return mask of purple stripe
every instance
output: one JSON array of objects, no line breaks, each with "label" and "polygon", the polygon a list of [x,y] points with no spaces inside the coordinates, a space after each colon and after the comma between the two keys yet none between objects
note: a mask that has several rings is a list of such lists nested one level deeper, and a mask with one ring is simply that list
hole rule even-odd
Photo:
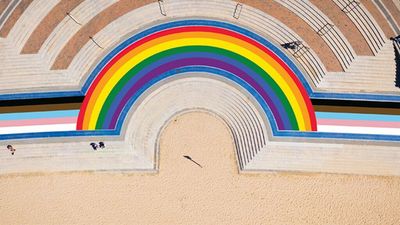
[{"label": "purple stripe", "polygon": [[[140,79],[150,73],[156,68],[160,67],[164,64],[173,60],[188,58],[192,57],[192,56],[216,59],[216,61],[230,64],[230,66],[225,66],[223,69],[237,75],[238,74],[242,75],[241,78],[249,83],[255,84],[254,79],[262,88],[257,91],[263,96],[266,103],[269,98],[273,103],[273,105],[269,105],[276,119],[279,128],[282,129],[288,130],[292,129],[288,115],[282,103],[275,93],[266,81],[261,78],[259,74],[256,73],[240,62],[224,56],[212,53],[204,52],[192,52],[188,53],[182,53],[167,57],[164,58],[148,66],[135,75],[123,88],[114,99],[124,99],[124,97],[131,87]],[[116,126],[111,122],[117,120],[121,110],[117,112],[120,101],[113,100],[105,119],[101,128],[112,129]],[[212,64],[207,66],[219,67]],[[267,96],[264,92],[268,93]],[[164,71],[160,73],[167,72]]]},{"label": "purple stripe", "polygon": [[[130,81],[116,97],[119,101],[114,100],[110,108],[110,110],[107,114],[103,128],[113,129],[122,110],[126,103],[145,83],[163,73],[172,69],[190,65],[202,65],[215,67],[226,70],[236,75],[244,80],[257,90],[264,99],[271,110],[277,123],[279,129],[291,129],[290,122],[288,119],[282,120],[281,115],[287,115],[286,112],[284,114],[280,114],[274,102],[281,103],[277,98],[273,101],[269,96],[276,96],[268,86],[270,93],[267,94],[265,91],[254,79],[238,68],[219,60],[199,58],[194,58],[192,59],[174,61],[161,65],[157,65],[155,70],[147,71],[151,69],[143,70],[143,74],[138,74],[133,78]],[[183,58],[187,58],[187,56],[182,56]],[[110,121],[109,116],[112,116]],[[277,105],[281,107],[281,104]],[[283,123],[284,120],[287,123]]]}]

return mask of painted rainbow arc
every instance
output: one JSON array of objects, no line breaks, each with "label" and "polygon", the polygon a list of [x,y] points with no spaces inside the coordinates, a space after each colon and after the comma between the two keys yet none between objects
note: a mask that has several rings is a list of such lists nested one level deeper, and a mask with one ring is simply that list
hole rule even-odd
[{"label": "painted rainbow arc", "polygon": [[279,130],[317,131],[316,122],[314,110],[306,90],[295,73],[276,53],[269,48],[264,43],[270,43],[266,40],[258,41],[261,37],[249,31],[228,23],[206,20],[184,20],[161,25],[143,31],[140,38],[133,37],[124,42],[108,55],[108,59],[97,72],[87,92],[79,113],[77,124],[77,130],[115,129],[130,99],[150,82],[168,71],[194,66],[215,68],[229,72],[247,83],[260,95],[272,114],[275,121],[269,121]]}]

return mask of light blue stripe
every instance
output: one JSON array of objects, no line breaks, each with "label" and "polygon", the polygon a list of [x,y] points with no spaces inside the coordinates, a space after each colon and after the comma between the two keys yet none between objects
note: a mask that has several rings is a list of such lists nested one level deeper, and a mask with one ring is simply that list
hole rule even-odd
[{"label": "light blue stripe", "polygon": [[58,111],[53,111],[33,112],[28,112],[12,113],[8,113],[0,114],[0,120],[13,120],[34,119],[52,118],[73,117],[77,117],[79,113],[79,110],[60,110]]},{"label": "light blue stripe", "polygon": [[[133,36],[119,45],[113,50],[98,64],[84,84],[81,91],[69,92],[59,92],[15,94],[0,95],[0,100],[17,99],[38,98],[64,96],[80,96],[84,95],[97,75],[97,74],[106,64],[110,60],[120,51],[130,43],[134,41],[157,31],[171,27],[176,27],[188,25],[212,25],[230,29],[243,34],[259,42],[264,45],[280,57],[296,74],[306,89],[310,97],[317,99],[333,99],[388,101],[400,102],[400,95],[384,95],[362,94],[350,94],[317,92],[313,92],[304,76],[294,63],[276,46],[262,37],[248,30],[235,26],[235,25],[222,22],[202,20],[191,20],[187,21],[177,21],[164,24],[153,27],[138,34]],[[271,124],[272,132],[274,136],[287,137],[293,139],[297,138],[334,139],[352,139],[367,140],[400,141],[400,136],[386,135],[353,134],[339,133],[310,132],[288,131],[278,131],[272,122]],[[115,135],[120,135],[123,120],[130,108],[126,107],[124,113],[124,117],[120,119],[116,130],[82,131],[50,132],[36,133],[16,134],[0,135],[0,139],[22,139],[29,138],[52,137],[94,136]],[[329,115],[326,113],[322,113],[317,112],[317,118],[322,118],[326,116],[331,119],[338,118],[356,120],[363,120],[367,118],[369,120],[379,120],[379,118],[386,118],[382,121],[400,121],[399,116],[362,114],[357,114],[337,115],[340,113],[335,113],[335,115]],[[50,114],[38,118],[52,118]],[[269,115],[268,110],[266,110],[267,117],[272,121]],[[78,116],[78,110],[76,110],[74,116]],[[257,95],[253,96],[257,99]],[[56,116],[53,112],[52,116]]]},{"label": "light blue stripe", "polygon": [[356,120],[363,120],[378,121],[399,122],[400,122],[400,115],[391,115],[377,114],[373,114],[343,113],[323,112],[316,112],[316,115],[317,119],[335,119]]}]

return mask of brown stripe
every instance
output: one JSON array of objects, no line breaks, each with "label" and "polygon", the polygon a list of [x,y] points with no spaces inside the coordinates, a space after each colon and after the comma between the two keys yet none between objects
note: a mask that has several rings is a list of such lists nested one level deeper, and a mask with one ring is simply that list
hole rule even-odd
[{"label": "brown stripe", "polygon": [[7,36],[12,28],[18,20],[23,13],[33,0],[22,0],[14,10],[11,14],[10,16],[4,24],[2,28],[0,30],[0,36],[3,37],[7,37]]},{"label": "brown stripe", "polygon": [[318,105],[314,105],[314,109],[315,111],[324,112],[336,112],[351,113],[355,113],[376,114],[381,114],[396,115],[400,115],[400,109],[392,108],[377,108],[361,107],[341,106],[334,106]]},{"label": "brown stripe", "polygon": [[38,105],[18,106],[10,106],[0,107],[0,113],[7,113],[26,112],[47,111],[64,110],[68,110],[79,109],[81,105],[81,103],[65,103],[63,104],[50,104]]},{"label": "brown stripe", "polygon": [[31,35],[20,53],[25,54],[30,54],[37,53],[45,41],[52,32],[61,21],[66,17],[66,13],[69,12],[81,3],[84,0],[63,0],[57,4],[47,15],[39,24]]},{"label": "brown stripe", "polygon": [[86,43],[90,40],[88,36],[93,36],[101,30],[110,23],[125,14],[135,9],[150,3],[155,2],[155,0],[121,0],[109,7],[103,11],[93,18],[86,24],[71,38],[58,55],[54,63],[51,68],[53,70],[67,69],[71,62],[75,56]]}]

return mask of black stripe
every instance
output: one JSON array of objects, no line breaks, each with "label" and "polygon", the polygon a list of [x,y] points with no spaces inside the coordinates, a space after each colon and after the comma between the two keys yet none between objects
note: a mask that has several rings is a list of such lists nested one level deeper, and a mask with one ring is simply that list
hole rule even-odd
[{"label": "black stripe", "polygon": [[316,105],[333,106],[339,106],[337,107],[344,106],[357,107],[378,108],[385,108],[400,109],[400,102],[389,102],[369,101],[348,100],[343,100],[315,99],[311,99],[313,105],[318,106]]},{"label": "black stripe", "polygon": [[6,100],[0,101],[0,107],[9,106],[20,106],[37,105],[56,104],[75,103],[82,103],[84,98],[84,96],[76,96],[72,97],[65,97],[51,98],[31,99],[8,100]]},{"label": "black stripe", "polygon": [[[351,100],[323,99],[311,99],[313,105],[318,106],[318,105],[323,106],[338,106],[336,107],[344,106],[357,107],[378,108],[387,108],[400,109],[400,102],[390,102],[368,101]],[[73,97],[64,97],[52,98],[30,99],[8,100],[0,100],[0,107],[9,106],[20,106],[39,105],[54,104],[77,103],[82,103],[85,96],[75,96]]]}]

